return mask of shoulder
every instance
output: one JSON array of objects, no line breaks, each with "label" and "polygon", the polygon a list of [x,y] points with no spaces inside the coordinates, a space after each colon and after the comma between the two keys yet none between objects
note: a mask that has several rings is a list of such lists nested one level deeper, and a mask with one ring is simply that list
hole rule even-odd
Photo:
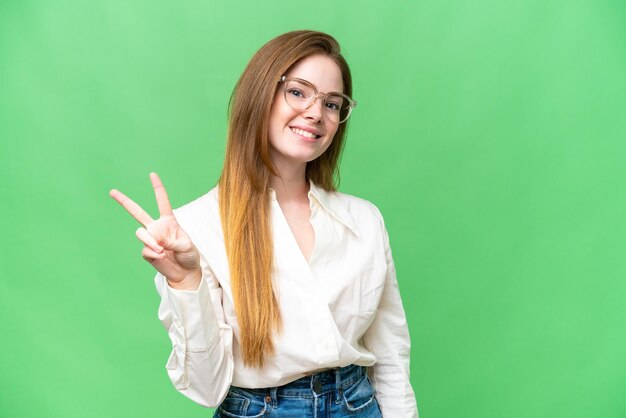
[{"label": "shoulder", "polygon": [[207,226],[217,220],[219,223],[219,209],[217,201],[217,187],[215,187],[205,194],[186,204],[173,210],[175,218],[178,222],[188,233],[190,229],[194,229],[197,227]]},{"label": "shoulder", "polygon": [[186,216],[194,213],[198,211],[202,211],[217,203],[217,186],[210,190],[206,193],[187,203],[173,210],[176,215]]},{"label": "shoulder", "polygon": [[367,237],[381,232],[384,228],[384,221],[380,211],[375,204],[365,199],[345,193],[336,191],[332,192],[322,190],[316,187],[315,192],[321,203],[330,213],[359,235],[364,232]]},{"label": "shoulder", "polygon": [[340,204],[344,206],[349,213],[356,216],[373,217],[382,221],[382,214],[376,205],[370,201],[356,196],[337,191],[331,193]]}]

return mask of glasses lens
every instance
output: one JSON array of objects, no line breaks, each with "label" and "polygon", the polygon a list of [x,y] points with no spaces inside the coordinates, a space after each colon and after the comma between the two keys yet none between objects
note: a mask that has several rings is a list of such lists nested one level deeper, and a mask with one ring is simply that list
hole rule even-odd
[{"label": "glasses lens", "polygon": [[285,98],[288,104],[293,108],[299,110],[303,110],[307,108],[310,99],[315,96],[316,93],[314,89],[309,85],[296,80],[290,80],[286,82],[285,89]]},{"label": "glasses lens", "polygon": [[330,94],[326,96],[325,103],[326,108],[329,116],[335,121],[340,123],[346,120],[349,116],[351,111],[350,102],[345,96],[338,94]]}]

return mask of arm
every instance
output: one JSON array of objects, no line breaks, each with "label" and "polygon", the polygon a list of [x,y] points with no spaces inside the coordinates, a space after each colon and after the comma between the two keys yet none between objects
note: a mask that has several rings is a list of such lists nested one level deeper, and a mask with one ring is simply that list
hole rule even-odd
[{"label": "arm", "polygon": [[231,384],[233,372],[232,339],[232,329],[225,323],[221,301],[222,291],[209,268],[202,261],[203,275],[199,288],[195,291],[177,290],[169,286],[161,274],[156,274],[155,283],[161,298],[158,314],[161,321],[168,332],[173,348],[167,363],[166,368],[171,381],[179,392],[203,406],[212,407],[218,406],[226,395]]},{"label": "arm", "polygon": [[174,214],[165,189],[158,175],[151,173],[150,177],[157,201],[160,217],[155,220],[135,202],[118,190],[111,190],[110,195],[132,216],[143,225],[135,235],[143,242],[142,257],[158,271],[155,281],[162,299],[158,314],[172,340],[173,350],[166,366],[171,379],[177,389],[186,396],[205,406],[217,406],[225,396],[232,380],[233,369],[232,350],[232,329],[225,324],[221,300],[221,288],[191,237],[179,224]]},{"label": "arm", "polygon": [[409,379],[410,339],[405,315],[400,295],[387,232],[383,224],[381,224],[387,265],[387,273],[382,297],[375,318],[363,337],[363,343],[377,358],[376,364],[370,368],[369,374],[380,406],[384,417],[406,418],[417,418],[418,414],[415,396]]}]

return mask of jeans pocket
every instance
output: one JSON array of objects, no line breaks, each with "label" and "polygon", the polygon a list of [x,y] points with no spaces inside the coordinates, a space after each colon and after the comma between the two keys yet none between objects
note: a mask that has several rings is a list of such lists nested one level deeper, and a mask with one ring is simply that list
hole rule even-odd
[{"label": "jeans pocket", "polygon": [[367,375],[365,375],[349,387],[344,389],[342,392],[343,398],[343,402],[347,410],[351,412],[359,412],[371,406],[375,406],[376,404],[374,396],[374,391]]},{"label": "jeans pocket", "polygon": [[216,411],[216,415],[231,418],[257,418],[265,415],[266,409],[266,404],[263,396],[257,395],[238,388],[236,389],[231,387],[227,395]]}]

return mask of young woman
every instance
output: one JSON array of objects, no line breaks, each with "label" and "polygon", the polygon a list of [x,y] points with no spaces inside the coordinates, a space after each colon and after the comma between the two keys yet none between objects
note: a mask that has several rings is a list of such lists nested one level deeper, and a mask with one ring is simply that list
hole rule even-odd
[{"label": "young woman", "polygon": [[160,214],[156,221],[124,194],[114,189],[110,195],[143,225],[135,234],[145,244],[141,255],[157,269],[156,284],[162,299],[158,314],[174,345],[166,367],[173,384],[184,395],[205,406],[218,406],[215,417],[381,417],[417,417],[416,401],[409,380],[409,336],[384,222],[377,208],[370,202],[335,191],[335,181],[348,118],[353,108],[351,74],[336,41],[325,33],[295,30],[271,40],[255,54],[236,85],[231,99],[227,149],[223,171],[217,188],[173,212],[159,176],[150,174]]}]

